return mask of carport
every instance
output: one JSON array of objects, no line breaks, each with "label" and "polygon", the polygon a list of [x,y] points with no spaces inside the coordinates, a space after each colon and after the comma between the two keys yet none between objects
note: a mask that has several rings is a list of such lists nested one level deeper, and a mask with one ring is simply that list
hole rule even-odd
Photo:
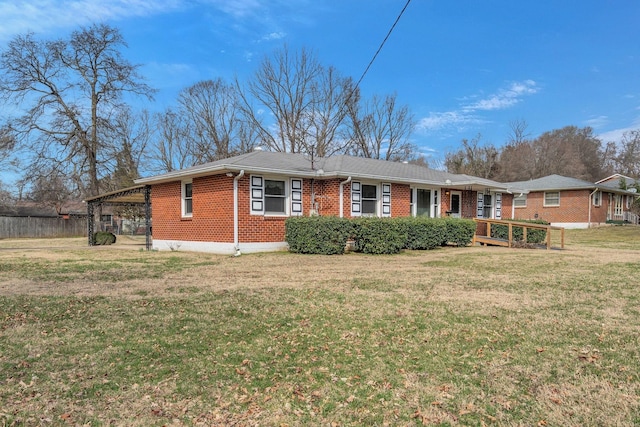
[{"label": "carport", "polygon": [[88,243],[90,247],[95,245],[94,231],[95,225],[95,209],[103,205],[118,206],[144,206],[145,218],[145,235],[146,241],[145,246],[147,250],[151,250],[151,186],[147,185],[138,185],[88,198],[83,201],[87,203],[88,227]]}]

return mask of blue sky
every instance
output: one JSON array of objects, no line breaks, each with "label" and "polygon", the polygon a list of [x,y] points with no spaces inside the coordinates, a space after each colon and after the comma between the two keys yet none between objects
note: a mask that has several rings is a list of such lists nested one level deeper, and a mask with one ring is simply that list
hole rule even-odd
[{"label": "blue sky", "polygon": [[[640,2],[636,0],[601,1],[413,0],[360,85],[364,95],[396,93],[400,102],[410,107],[418,124],[411,138],[423,154],[436,159],[460,147],[460,140],[482,134],[482,140],[502,147],[509,134],[509,120],[526,120],[530,137],[569,125],[591,126],[604,142],[619,140],[623,131],[640,128]],[[124,55],[133,62],[143,64],[140,70],[150,85],[159,89],[155,103],[140,106],[158,110],[174,104],[177,92],[198,81],[220,77],[230,80],[237,75],[241,80],[251,75],[264,57],[284,46],[312,49],[323,65],[332,65],[342,73],[358,80],[407,0],[49,0],[13,1],[0,0],[0,50],[14,35],[32,31],[44,38],[65,37],[80,26],[102,21],[120,29],[129,46]]]}]

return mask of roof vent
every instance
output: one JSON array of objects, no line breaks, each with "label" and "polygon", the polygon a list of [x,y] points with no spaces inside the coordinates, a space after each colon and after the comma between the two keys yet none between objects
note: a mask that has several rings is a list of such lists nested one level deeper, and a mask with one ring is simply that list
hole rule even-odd
[{"label": "roof vent", "polygon": [[261,146],[258,146],[254,147],[253,151],[263,151],[263,148]]},{"label": "roof vent", "polygon": [[409,162],[405,160],[406,161],[402,161],[403,164],[408,164]]}]

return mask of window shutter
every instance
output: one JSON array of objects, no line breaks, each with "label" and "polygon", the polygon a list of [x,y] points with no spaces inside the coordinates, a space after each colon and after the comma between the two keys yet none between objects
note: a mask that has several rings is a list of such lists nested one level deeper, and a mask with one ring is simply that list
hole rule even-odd
[{"label": "window shutter", "polygon": [[351,216],[361,216],[361,186],[360,182],[353,181],[351,185]]},{"label": "window shutter", "polygon": [[502,193],[496,193],[495,196],[495,218],[497,219],[501,219],[502,196]]},{"label": "window shutter", "polygon": [[262,176],[258,176],[252,175],[250,183],[251,183],[251,196],[250,200],[251,206],[250,205],[251,214],[258,215],[264,214],[264,180]]},{"label": "window shutter", "polygon": [[291,179],[291,216],[303,216],[302,190],[302,179]]},{"label": "window shutter", "polygon": [[391,184],[387,183],[382,183],[382,217],[391,217]]},{"label": "window shutter", "polygon": [[477,218],[483,218],[484,202],[484,193],[483,193],[479,191],[477,193]]}]

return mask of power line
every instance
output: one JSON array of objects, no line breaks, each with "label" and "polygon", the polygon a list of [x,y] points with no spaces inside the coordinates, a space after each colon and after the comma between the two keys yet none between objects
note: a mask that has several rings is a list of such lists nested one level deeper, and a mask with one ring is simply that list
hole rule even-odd
[{"label": "power line", "polygon": [[391,27],[375,53],[366,68],[357,82],[354,87],[352,92],[349,97],[350,98],[353,93],[357,89],[367,73],[388,39],[407,8],[412,0],[407,0],[407,1],[403,8],[400,12],[395,21]]}]

